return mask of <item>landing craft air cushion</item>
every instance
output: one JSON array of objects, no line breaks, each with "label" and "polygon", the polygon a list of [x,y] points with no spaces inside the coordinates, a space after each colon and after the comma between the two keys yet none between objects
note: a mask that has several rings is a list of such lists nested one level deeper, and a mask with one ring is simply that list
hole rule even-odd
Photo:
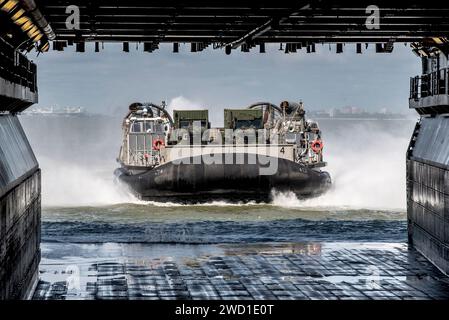
[{"label": "landing craft air cushion", "polygon": [[321,195],[331,187],[330,175],[320,169],[327,164],[323,161],[323,143],[317,122],[306,120],[303,104],[284,101],[279,106],[269,103],[256,103],[244,109],[224,109],[224,128],[212,128],[209,121],[208,110],[174,110],[172,117],[163,104],[158,105],[151,103],[132,103],[122,125],[123,139],[118,159],[121,166],[114,172],[118,181],[128,186],[130,190],[143,200],[166,200],[182,202],[203,202],[211,200],[269,201],[274,191],[292,192],[300,198],[306,198]]}]

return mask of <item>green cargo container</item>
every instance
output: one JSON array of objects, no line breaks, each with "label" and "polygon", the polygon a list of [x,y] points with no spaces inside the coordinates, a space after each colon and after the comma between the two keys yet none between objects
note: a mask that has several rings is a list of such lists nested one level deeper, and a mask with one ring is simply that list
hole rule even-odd
[{"label": "green cargo container", "polygon": [[202,129],[205,129],[209,127],[208,110],[174,110],[173,114],[174,116],[174,123],[177,128],[186,128],[184,129],[192,128],[194,122],[201,122]]}]

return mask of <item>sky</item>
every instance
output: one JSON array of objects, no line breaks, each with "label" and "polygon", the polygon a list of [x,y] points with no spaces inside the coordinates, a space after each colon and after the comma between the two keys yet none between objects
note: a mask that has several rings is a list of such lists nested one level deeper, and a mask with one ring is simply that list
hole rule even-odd
[{"label": "sky", "polygon": [[37,56],[30,53],[29,58],[38,63],[39,106],[80,107],[91,113],[125,113],[129,104],[136,101],[160,103],[163,99],[173,108],[208,108],[213,122],[222,119],[222,109],[244,107],[256,101],[268,101],[277,104],[284,100],[295,101],[302,100],[306,108],[314,110],[355,106],[372,112],[385,108],[393,112],[408,113],[409,78],[420,73],[420,60],[412,52],[408,45],[396,44],[393,54],[376,53],[373,44],[362,54],[355,54],[355,44],[345,45],[343,54],[335,54],[335,46],[317,45],[317,52],[308,54],[304,52],[286,54],[279,50],[279,45],[268,45],[266,54],[260,54],[256,47],[249,54],[234,50],[231,55],[225,55],[224,50],[214,50],[210,47],[202,52],[191,54],[189,44],[181,45],[179,53],[172,53],[172,46],[167,44],[152,53],[144,53],[141,45],[135,50],[136,44],[130,44],[130,53],[123,52],[120,44],[104,44],[104,50],[95,53],[92,45],[86,47],[86,53],[76,53],[74,47],[67,47],[64,52],[51,51]]}]

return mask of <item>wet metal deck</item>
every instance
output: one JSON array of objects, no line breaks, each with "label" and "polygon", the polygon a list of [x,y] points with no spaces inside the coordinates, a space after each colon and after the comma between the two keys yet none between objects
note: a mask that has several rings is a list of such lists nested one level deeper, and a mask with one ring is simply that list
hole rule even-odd
[{"label": "wet metal deck", "polygon": [[55,244],[43,243],[43,257],[40,269],[40,281],[33,299],[246,299],[449,299],[449,280],[419,254],[405,244],[353,243],[264,244],[248,245],[172,245],[127,244]]}]

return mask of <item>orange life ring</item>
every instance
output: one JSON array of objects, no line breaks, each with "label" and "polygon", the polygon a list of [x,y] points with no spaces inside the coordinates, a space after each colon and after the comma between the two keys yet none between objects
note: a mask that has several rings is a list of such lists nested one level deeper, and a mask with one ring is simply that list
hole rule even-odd
[{"label": "orange life ring", "polygon": [[159,139],[154,139],[152,143],[152,148],[157,151],[161,149],[161,147],[163,147],[165,145],[164,140],[157,138]]},{"label": "orange life ring", "polygon": [[316,153],[322,152],[320,151],[323,149],[323,145],[324,146],[322,141],[317,139],[317,140],[312,141],[311,146],[312,150]]}]

